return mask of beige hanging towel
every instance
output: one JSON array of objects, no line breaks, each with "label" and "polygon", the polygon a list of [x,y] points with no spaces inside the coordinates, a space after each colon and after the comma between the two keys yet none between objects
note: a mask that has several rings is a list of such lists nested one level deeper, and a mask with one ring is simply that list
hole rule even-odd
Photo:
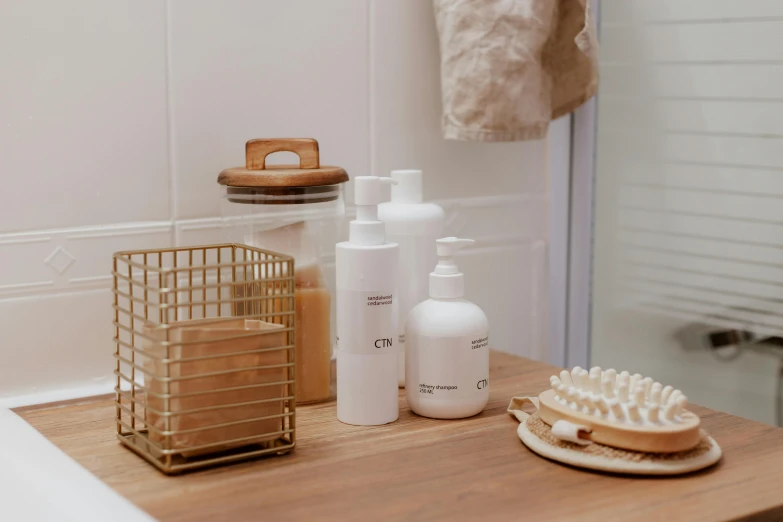
[{"label": "beige hanging towel", "polygon": [[435,14],[440,39],[444,137],[448,139],[478,141],[514,141],[544,138],[550,120],[574,110],[596,93],[598,84],[597,59],[597,40],[588,0],[434,0]]}]

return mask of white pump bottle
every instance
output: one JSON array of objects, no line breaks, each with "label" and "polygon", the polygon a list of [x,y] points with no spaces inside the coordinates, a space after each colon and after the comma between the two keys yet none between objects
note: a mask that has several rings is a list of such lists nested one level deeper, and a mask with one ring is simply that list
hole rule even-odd
[{"label": "white pump bottle", "polygon": [[336,244],[337,332],[337,416],[339,421],[355,425],[379,425],[396,421],[399,415],[398,400],[397,296],[398,244],[385,241],[385,224],[378,219],[377,206],[381,201],[381,184],[396,183],[393,179],[370,176],[354,177],[357,218],[350,222],[349,241]]},{"label": "white pump bottle", "polygon": [[406,396],[412,411],[423,416],[442,419],[463,418],[478,414],[483,410],[489,400],[489,375],[488,320],[481,308],[464,298],[464,277],[453,259],[454,253],[474,240],[450,237],[437,240],[438,263],[429,277],[430,298],[412,309],[407,319],[406,334]]},{"label": "white pump bottle", "polygon": [[445,214],[442,208],[436,204],[423,201],[423,175],[421,170],[393,170],[390,177],[399,183],[391,187],[391,200],[378,206],[379,218],[386,223],[386,233],[389,240],[398,243],[400,250],[400,259],[398,285],[399,307],[399,387],[405,386],[405,324],[408,313],[416,305],[428,298],[427,277],[437,259],[434,241],[443,235]]}]

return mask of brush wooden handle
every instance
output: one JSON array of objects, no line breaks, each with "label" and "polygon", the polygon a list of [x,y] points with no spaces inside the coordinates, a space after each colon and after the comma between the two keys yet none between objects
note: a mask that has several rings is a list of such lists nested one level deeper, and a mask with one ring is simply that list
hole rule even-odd
[{"label": "brush wooden handle", "polygon": [[585,426],[592,431],[586,438],[594,442],[608,446],[641,452],[668,453],[683,451],[696,447],[701,438],[699,417],[691,412],[686,411],[681,414],[683,422],[678,424],[665,424],[655,425],[616,423],[600,417],[575,411],[557,401],[553,390],[547,390],[539,395],[540,408],[539,415],[544,422],[550,426],[559,420],[566,420],[572,423]]},{"label": "brush wooden handle", "polygon": [[246,141],[246,169],[251,170],[265,170],[265,158],[271,153],[284,151],[296,153],[300,160],[299,169],[316,169],[320,168],[318,143],[315,139],[305,138],[278,138],[274,139],[257,139]]}]

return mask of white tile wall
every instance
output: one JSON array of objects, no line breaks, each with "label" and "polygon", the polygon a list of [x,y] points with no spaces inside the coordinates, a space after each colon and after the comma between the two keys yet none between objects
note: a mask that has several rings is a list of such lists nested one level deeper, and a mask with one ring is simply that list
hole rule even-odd
[{"label": "white tile wall", "polygon": [[110,284],[111,252],[126,249],[219,241],[217,173],[226,166],[242,164],[245,139],[266,136],[314,136],[321,142],[322,162],[342,165],[352,174],[384,174],[392,168],[422,167],[427,171],[426,194],[446,206],[450,232],[481,240],[463,259],[470,295],[487,310],[492,323],[493,345],[506,351],[542,357],[545,353],[547,168],[545,143],[501,144],[452,143],[441,140],[437,43],[430,3],[419,0],[302,0],[276,1],[140,0],[119,2],[41,0],[0,4],[0,170],[5,187],[0,193],[0,349],[7,364],[0,364],[0,399],[10,404],[105,387],[113,369]]},{"label": "white tile wall", "polygon": [[0,6],[0,165],[3,184],[0,194],[0,232],[6,232],[145,220],[169,219],[169,210],[166,125],[166,95],[165,22],[163,4],[157,0],[129,2],[35,0],[27,2],[3,2]]}]

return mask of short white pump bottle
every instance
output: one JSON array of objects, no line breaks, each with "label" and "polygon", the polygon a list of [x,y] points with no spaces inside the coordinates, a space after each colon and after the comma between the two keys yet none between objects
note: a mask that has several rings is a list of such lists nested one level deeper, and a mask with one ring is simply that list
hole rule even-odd
[{"label": "short white pump bottle", "polygon": [[349,241],[336,244],[337,334],[337,416],[339,421],[354,425],[379,425],[396,421],[399,415],[398,398],[398,350],[397,346],[398,320],[397,300],[398,244],[386,241],[384,223],[378,219],[377,206],[381,201],[381,186],[385,183],[395,183],[393,179],[370,176],[354,177],[355,189],[356,219],[350,222]]},{"label": "short white pump bottle", "polygon": [[428,298],[428,275],[437,260],[435,245],[435,241],[443,235],[445,216],[444,210],[438,204],[423,201],[423,175],[421,170],[393,170],[390,177],[398,183],[391,186],[391,200],[378,206],[379,218],[386,223],[387,240],[398,243],[400,250],[400,260],[398,285],[399,307],[399,387],[405,386],[405,321],[410,310],[417,304]]},{"label": "short white pump bottle", "polygon": [[450,237],[437,240],[438,263],[429,277],[430,298],[414,307],[408,314],[405,333],[406,343],[406,397],[412,410],[422,416],[441,419],[455,419],[476,415],[484,409],[489,399],[489,352],[488,343],[489,327],[487,318],[480,307],[464,298],[464,277],[453,259],[454,253],[474,240]]}]

